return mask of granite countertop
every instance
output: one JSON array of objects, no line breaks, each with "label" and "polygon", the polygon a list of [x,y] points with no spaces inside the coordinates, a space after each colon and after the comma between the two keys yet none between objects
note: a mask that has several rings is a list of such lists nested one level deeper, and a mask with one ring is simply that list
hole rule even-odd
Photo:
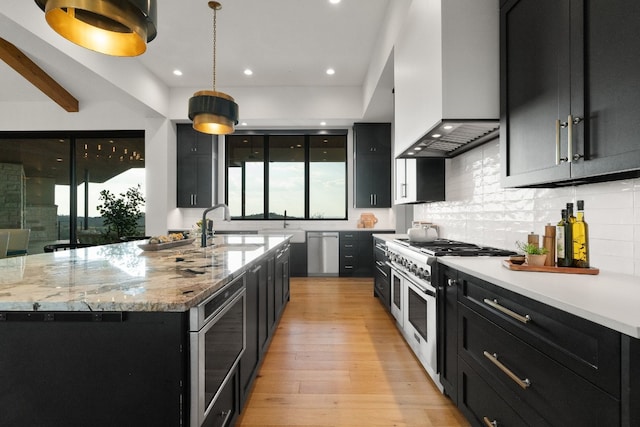
[{"label": "granite countertop", "polygon": [[213,246],[201,249],[198,242],[157,251],[144,251],[137,246],[148,242],[141,241],[98,246],[74,250],[0,259],[0,311],[165,311],[176,312],[185,311],[201,302],[247,269],[247,267],[288,240],[287,236],[265,235],[223,235],[215,237]]}]

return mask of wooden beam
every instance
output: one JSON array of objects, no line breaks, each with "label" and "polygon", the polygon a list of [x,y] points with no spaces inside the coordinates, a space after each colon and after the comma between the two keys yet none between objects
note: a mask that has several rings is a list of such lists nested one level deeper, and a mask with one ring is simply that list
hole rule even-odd
[{"label": "wooden beam", "polygon": [[68,112],[79,112],[79,102],[66,90],[14,45],[0,37],[0,58],[21,75]]}]

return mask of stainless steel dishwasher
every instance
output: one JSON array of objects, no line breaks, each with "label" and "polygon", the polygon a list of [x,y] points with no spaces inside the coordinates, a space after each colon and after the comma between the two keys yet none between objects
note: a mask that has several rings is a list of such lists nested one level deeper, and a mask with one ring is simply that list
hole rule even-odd
[{"label": "stainless steel dishwasher", "polygon": [[308,252],[308,276],[338,276],[339,272],[339,232],[307,232]]}]

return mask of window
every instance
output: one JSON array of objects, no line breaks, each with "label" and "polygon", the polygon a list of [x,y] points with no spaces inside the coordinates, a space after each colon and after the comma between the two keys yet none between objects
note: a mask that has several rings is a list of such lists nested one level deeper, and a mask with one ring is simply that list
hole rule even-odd
[{"label": "window", "polygon": [[226,137],[226,200],[233,219],[283,219],[286,211],[287,218],[310,219],[347,219],[347,194],[346,190],[347,164],[346,160],[347,146],[346,131],[320,131],[316,132],[252,132],[242,133],[238,132]]},{"label": "window", "polygon": [[[102,234],[105,230],[100,214],[96,208],[100,191],[106,189],[117,195],[140,184],[143,194],[145,189],[144,131],[124,131],[86,132],[0,132],[0,199],[13,201],[0,205],[0,228],[30,228],[31,232],[28,253],[42,253],[44,245],[60,241],[80,240]],[[144,235],[144,218],[139,225],[139,233]]]}]

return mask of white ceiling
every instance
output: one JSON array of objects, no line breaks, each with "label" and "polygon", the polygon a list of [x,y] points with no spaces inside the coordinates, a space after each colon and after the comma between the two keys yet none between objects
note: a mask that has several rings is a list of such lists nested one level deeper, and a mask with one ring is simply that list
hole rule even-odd
[{"label": "white ceiling", "polygon": [[[343,0],[335,6],[327,0],[226,0],[217,15],[217,88],[245,86],[313,86],[362,87],[380,37],[390,0]],[[205,0],[158,0],[158,36],[148,44],[147,52],[137,58],[118,58],[123,61],[138,61],[159,78],[169,88],[190,88],[209,89],[212,85],[213,13]],[[62,53],[33,48],[29,38],[37,38],[19,25],[15,10],[10,13],[10,8],[18,6],[17,0],[3,0],[0,6],[0,35],[21,49],[80,100],[88,93],[95,91],[100,79],[88,75],[82,76],[81,65],[69,59],[67,71],[63,67]],[[41,94],[0,60],[0,102],[10,102],[15,99],[41,98]],[[45,26],[44,15],[32,0],[20,0],[20,8],[34,7]],[[253,70],[253,76],[244,76],[243,71],[246,67]],[[334,68],[337,72],[332,76],[325,74],[326,68]],[[173,69],[180,69],[184,74],[179,78],[173,74]],[[378,107],[390,113],[392,105]],[[113,90],[108,82],[104,82],[104,90]],[[384,80],[388,86],[391,81],[387,75]],[[69,70],[76,70],[70,77]],[[51,32],[51,37],[60,37]]]}]

